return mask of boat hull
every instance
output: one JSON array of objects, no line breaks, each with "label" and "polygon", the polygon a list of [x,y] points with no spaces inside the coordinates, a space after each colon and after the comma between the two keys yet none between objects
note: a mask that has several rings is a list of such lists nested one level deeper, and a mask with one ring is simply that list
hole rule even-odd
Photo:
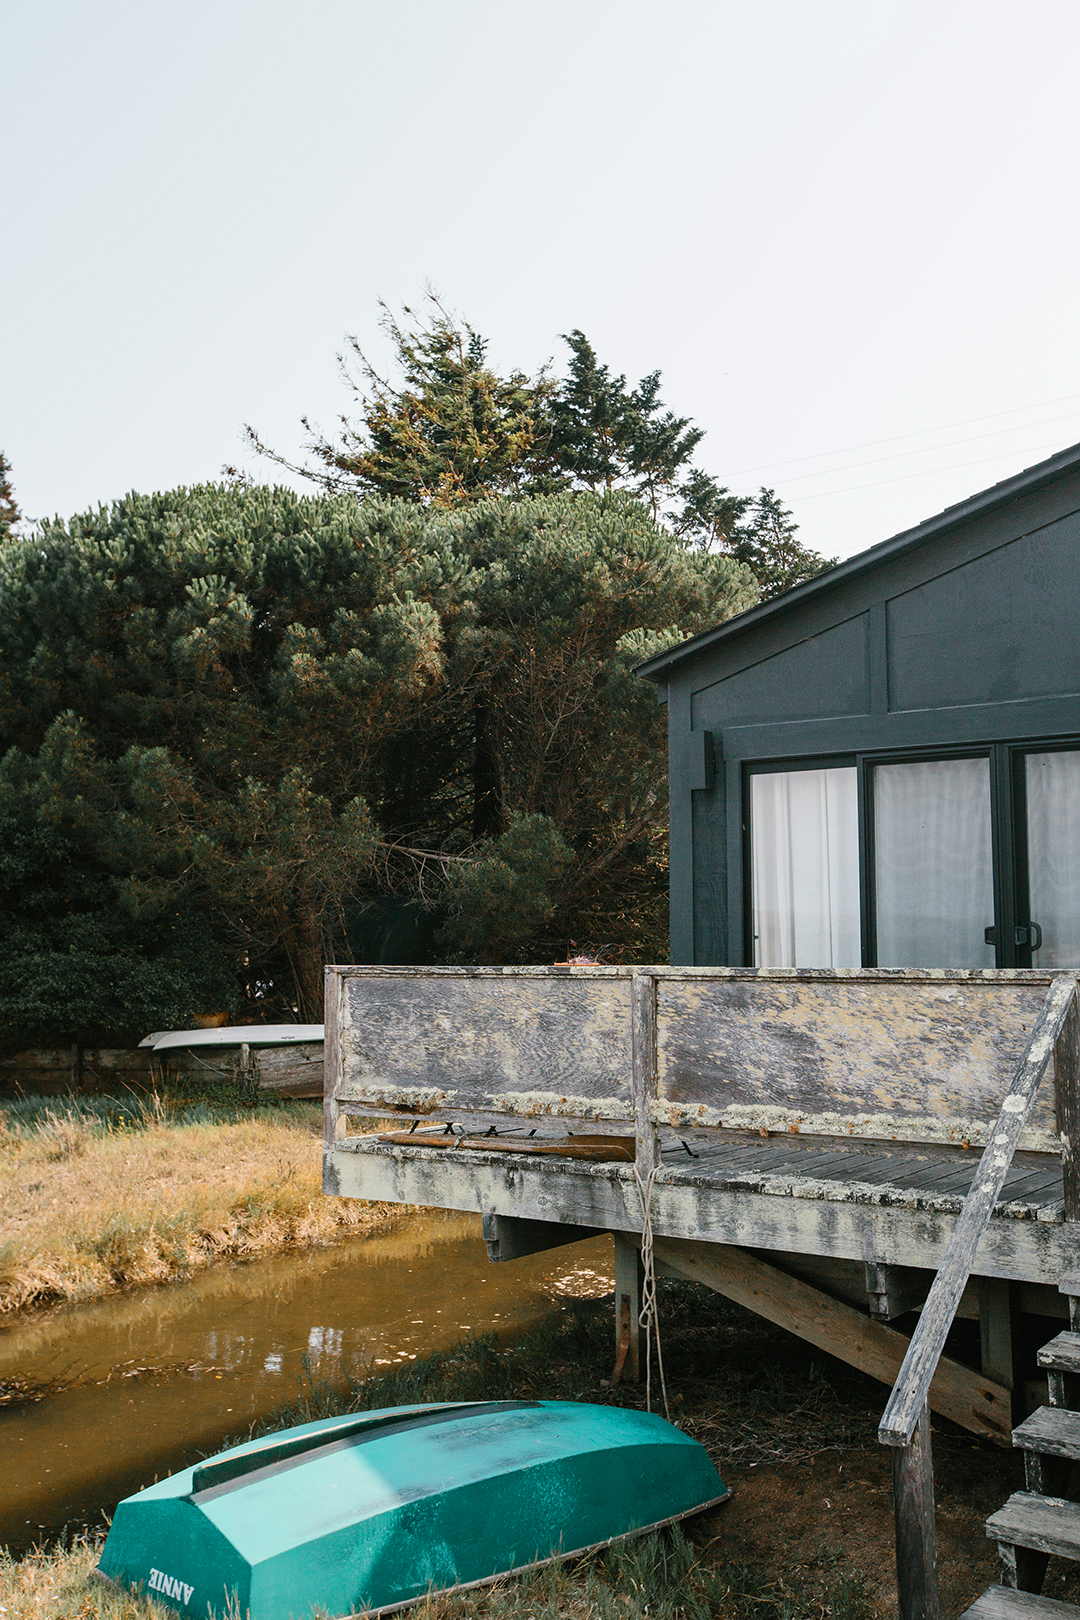
[{"label": "boat hull", "polygon": [[568,1402],[500,1402],[386,1409],[278,1432],[162,1481],[119,1504],[101,1560],[101,1573],[125,1585],[140,1586],[198,1620],[230,1610],[261,1620],[301,1620],[317,1609],[332,1615],[391,1610],[438,1590],[473,1585],[699,1511],[728,1494],[702,1447],[655,1415]]}]

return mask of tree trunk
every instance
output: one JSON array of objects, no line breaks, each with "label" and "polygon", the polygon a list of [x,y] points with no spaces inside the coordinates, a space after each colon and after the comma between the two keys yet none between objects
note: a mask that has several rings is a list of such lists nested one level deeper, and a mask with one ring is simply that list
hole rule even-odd
[{"label": "tree trunk", "polygon": [[285,920],[282,932],[283,942],[292,972],[296,997],[298,1021],[302,1023],[319,1023],[323,1022],[324,986],[324,948],[323,933],[319,919],[313,914],[302,909]]},{"label": "tree trunk", "polygon": [[489,708],[482,699],[475,703],[474,718],[475,732],[473,832],[474,839],[496,838],[504,829],[499,778]]}]

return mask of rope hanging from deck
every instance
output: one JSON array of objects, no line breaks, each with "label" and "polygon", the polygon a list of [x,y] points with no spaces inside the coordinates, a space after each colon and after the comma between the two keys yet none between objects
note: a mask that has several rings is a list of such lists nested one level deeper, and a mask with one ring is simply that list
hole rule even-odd
[{"label": "rope hanging from deck", "polygon": [[659,1165],[654,1165],[644,1182],[635,1161],[634,1173],[642,1206],[642,1239],[641,1254],[643,1275],[639,1326],[645,1331],[646,1369],[646,1409],[651,1412],[651,1361],[652,1343],[655,1335],[657,1361],[665,1416],[670,1422],[670,1414],[662,1356],[662,1349],[656,1295],[656,1283],[651,1212],[653,1186]]}]

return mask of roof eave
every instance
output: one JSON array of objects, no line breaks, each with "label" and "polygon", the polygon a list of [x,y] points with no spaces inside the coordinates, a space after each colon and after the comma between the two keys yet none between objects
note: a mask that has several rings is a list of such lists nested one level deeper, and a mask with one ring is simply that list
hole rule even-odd
[{"label": "roof eave", "polygon": [[810,579],[635,667],[635,672],[644,679],[663,682],[670,667],[745,629],[752,628],[772,615],[806,601],[852,577],[882,565],[898,553],[925,543],[949,528],[994,508],[1080,467],[1080,444],[1070,447],[1004,481],[974,495],[913,527],[841,562]]}]

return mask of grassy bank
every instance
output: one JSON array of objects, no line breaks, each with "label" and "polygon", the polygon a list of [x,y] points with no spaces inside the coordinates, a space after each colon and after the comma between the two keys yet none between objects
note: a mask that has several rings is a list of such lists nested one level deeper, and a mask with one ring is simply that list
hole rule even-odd
[{"label": "grassy bank", "polygon": [[[408,1613],[420,1620],[573,1620],[729,1620],[760,1620],[762,1605],[785,1620],[867,1620],[866,1596],[858,1582],[840,1577],[822,1602],[788,1588],[778,1593],[762,1573],[724,1559],[711,1559],[679,1532],[634,1540],[571,1568],[560,1566],[459,1596],[433,1597]],[[0,1559],[0,1598],[9,1620],[159,1620],[164,1608],[149,1598],[113,1591],[88,1578],[98,1556],[98,1545],[83,1540],[63,1554],[33,1554],[18,1564]]]},{"label": "grassy bank", "polygon": [[[880,1386],[692,1284],[660,1284],[671,1417],[707,1447],[735,1495],[729,1503],[687,1524],[685,1537],[665,1533],[480,1592],[436,1598],[416,1610],[417,1620],[762,1620],[884,1620],[895,1613],[889,1456],[875,1441],[884,1394]],[[610,1387],[612,1323],[609,1303],[570,1300],[539,1329],[513,1346],[490,1339],[468,1343],[341,1389],[309,1386],[252,1433],[343,1411],[424,1400],[526,1398],[567,1398],[635,1406],[644,1404],[640,1386]],[[987,1447],[943,1423],[935,1432],[942,1612],[957,1614],[994,1578],[995,1556],[982,1524],[1022,1477],[1017,1455]],[[152,1600],[121,1594],[88,1581],[98,1544],[83,1542],[0,1564],[0,1607],[11,1620],[163,1620],[168,1611]],[[1052,1564],[1047,1593],[1077,1600],[1064,1569]]]},{"label": "grassy bank", "polygon": [[86,1301],[135,1284],[159,1283],[189,1276],[220,1258],[250,1256],[334,1239],[373,1228],[390,1217],[390,1208],[321,1196],[321,1111],[311,1102],[254,1107],[220,1099],[176,1104],[92,1098],[68,1101],[29,1099],[0,1105],[0,1206],[5,1211],[0,1249],[0,1318],[25,1308],[63,1301]]}]

